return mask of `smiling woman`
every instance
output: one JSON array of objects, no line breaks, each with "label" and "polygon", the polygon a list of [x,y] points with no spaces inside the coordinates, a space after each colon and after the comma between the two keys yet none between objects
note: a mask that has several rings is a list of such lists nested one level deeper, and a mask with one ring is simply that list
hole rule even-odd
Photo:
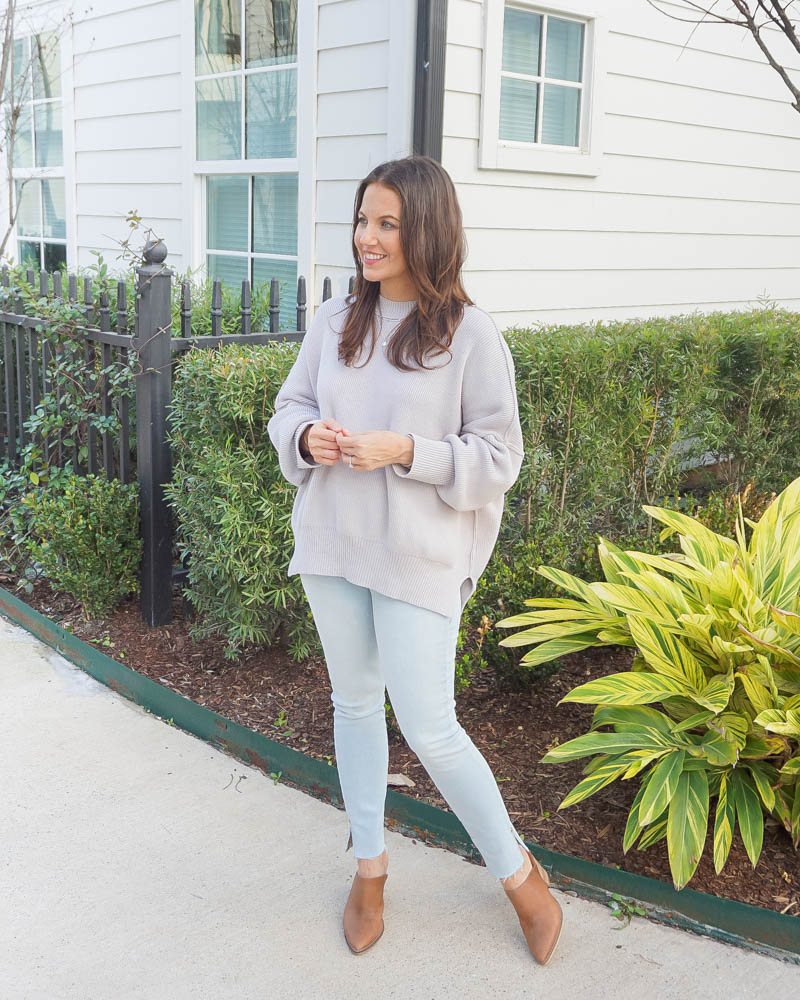
[{"label": "smiling woman", "polygon": [[291,517],[295,543],[287,574],[300,575],[322,643],[331,682],[337,763],[358,868],[343,916],[344,935],[353,953],[365,951],[383,934],[383,891],[388,865],[383,829],[388,760],[385,688],[402,732],[511,899],[534,958],[547,963],[560,936],[562,911],[547,889],[548,881],[514,828],[489,765],[456,718],[454,695],[455,656],[461,613],[486,566],[498,536],[505,494],[519,475],[523,453],[512,356],[491,317],[470,301],[460,280],[466,245],[453,181],[437,161],[415,156],[378,165],[359,185],[355,199],[352,240],[357,273],[352,296],[326,301],[318,310],[291,371],[277,395],[268,429],[285,477],[299,487]]}]

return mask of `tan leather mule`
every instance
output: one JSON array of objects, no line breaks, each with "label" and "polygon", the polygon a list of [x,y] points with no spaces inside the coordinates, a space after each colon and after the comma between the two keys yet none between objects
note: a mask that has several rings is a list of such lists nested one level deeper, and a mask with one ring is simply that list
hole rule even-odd
[{"label": "tan leather mule", "polygon": [[343,927],[345,939],[351,951],[355,954],[361,954],[376,943],[384,932],[383,912],[384,908],[383,893],[388,873],[373,877],[363,877],[356,872],[343,915]]},{"label": "tan leather mule", "polygon": [[549,891],[549,876],[530,851],[526,848],[532,863],[532,869],[525,881],[513,889],[505,889],[507,895],[515,909],[522,929],[530,950],[537,962],[542,965],[546,965],[552,956],[559,941],[563,924],[563,914],[559,904]]}]

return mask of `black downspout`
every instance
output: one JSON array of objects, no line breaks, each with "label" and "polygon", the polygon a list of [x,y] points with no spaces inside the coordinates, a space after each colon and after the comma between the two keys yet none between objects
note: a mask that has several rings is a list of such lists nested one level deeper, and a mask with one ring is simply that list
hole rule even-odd
[{"label": "black downspout", "polygon": [[417,0],[416,58],[413,149],[415,154],[423,154],[441,162],[442,145],[446,38],[447,28],[447,0]]}]

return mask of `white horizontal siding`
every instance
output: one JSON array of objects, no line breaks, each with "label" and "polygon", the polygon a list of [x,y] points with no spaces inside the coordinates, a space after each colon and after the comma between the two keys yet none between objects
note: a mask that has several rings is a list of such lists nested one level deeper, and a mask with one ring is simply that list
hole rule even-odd
[{"label": "white horizontal siding", "polygon": [[[798,297],[797,269],[740,268],[668,270],[625,269],[610,267],[599,267],[593,270],[543,270],[511,269],[468,272],[466,285],[476,300],[496,316],[499,312],[504,326],[504,312],[529,313],[529,321],[536,321],[544,315],[555,316],[561,308],[590,310],[595,307],[610,310],[621,304],[637,307],[645,315],[650,304],[664,305],[690,303],[699,306],[725,301],[755,308],[762,295],[777,300]],[[492,308],[492,302],[503,302],[503,310]]]},{"label": "white horizontal siding", "polygon": [[359,180],[382,161],[410,153],[413,85],[414,0],[341,0],[318,4],[318,24],[315,223],[315,296],[318,301],[323,277],[329,274],[339,285],[333,293],[342,294],[353,271],[350,238],[354,191]]},{"label": "white horizontal siding", "polygon": [[[788,104],[788,93],[749,37],[726,26],[705,26],[695,31],[635,0],[592,6],[605,16],[608,28],[603,96],[603,157],[598,177],[478,169],[484,4],[479,0],[450,0],[445,93],[443,162],[457,184],[470,250],[464,275],[469,291],[503,324],[667,314],[695,309],[744,308],[765,296],[789,305],[800,299],[800,117]],[[800,66],[798,55],[786,52],[788,66]]]},{"label": "white horizontal siding", "polygon": [[317,106],[318,112],[317,133],[319,137],[386,134],[387,114],[388,88],[379,89],[319,94]]},{"label": "white horizontal siding", "polygon": [[104,182],[79,183],[76,187],[76,209],[79,215],[101,215],[107,217],[121,218],[130,210],[139,211],[142,204],[147,204],[152,218],[169,218],[173,216],[176,202],[180,201],[182,189],[180,184],[166,184],[162,182],[155,186],[146,181],[121,183],[116,180],[109,180]]},{"label": "white horizontal siding", "polygon": [[[127,211],[136,209],[144,224],[165,240],[169,251],[168,263],[179,268],[190,264],[182,207],[183,123],[181,63],[182,32],[194,30],[192,24],[181,23],[186,6],[177,0],[138,4],[131,0],[104,0],[103,4],[76,14],[73,32],[74,132],[74,167],[78,264],[92,263],[91,249],[119,251],[119,243],[132,233],[124,218]],[[110,263],[114,255],[107,252],[106,258]]]}]

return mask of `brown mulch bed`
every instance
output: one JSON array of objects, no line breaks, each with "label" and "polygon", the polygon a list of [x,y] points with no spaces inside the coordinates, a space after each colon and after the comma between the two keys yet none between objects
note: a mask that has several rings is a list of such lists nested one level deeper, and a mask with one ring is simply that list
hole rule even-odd
[{"label": "brown mulch bed", "polygon": [[[628,668],[631,654],[625,649],[590,650],[562,658],[560,671],[523,693],[500,690],[491,674],[476,674],[470,688],[457,697],[458,719],[491,765],[514,824],[525,838],[550,849],[671,883],[665,840],[642,852],[635,849],[624,855],[621,846],[628,810],[638,787],[632,782],[614,782],[582,803],[558,812],[558,803],[581,777],[582,761],[550,766],[538,762],[550,746],[586,732],[591,720],[592,706],[557,703],[571,687],[594,677]],[[281,650],[266,647],[250,648],[236,662],[224,659],[225,640],[213,636],[195,644],[189,636],[189,622],[183,618],[181,592],[175,587],[172,624],[151,629],[143,625],[137,599],[128,600],[106,621],[82,623],[78,602],[37,580],[32,596],[20,595],[29,605],[127,666],[238,723],[314,757],[335,762],[330,688],[324,660],[291,661]],[[737,832],[728,862],[720,875],[714,874],[711,835],[690,888],[800,916],[800,859],[785,831],[770,818],[766,825],[763,852],[754,872]],[[397,791],[444,808],[448,807],[392,721],[389,726],[390,772],[404,774],[414,781],[414,787],[399,787]],[[14,582],[0,577],[0,584],[11,590]],[[280,728],[275,725],[281,711],[286,721]]]}]

